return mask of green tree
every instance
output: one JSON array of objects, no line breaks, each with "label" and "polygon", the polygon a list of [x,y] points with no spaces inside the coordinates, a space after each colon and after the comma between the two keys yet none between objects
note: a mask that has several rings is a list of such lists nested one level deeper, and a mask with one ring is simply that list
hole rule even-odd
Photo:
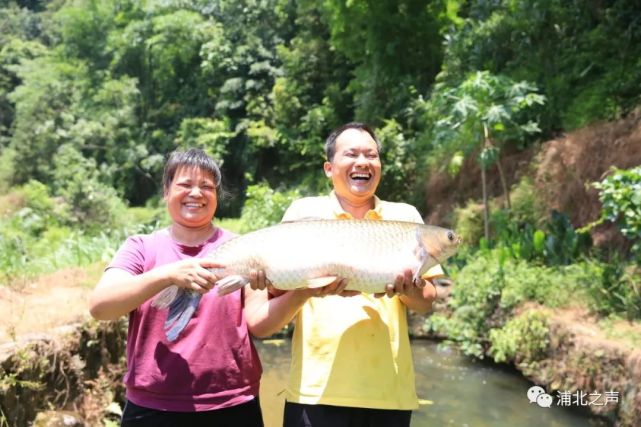
[{"label": "green tree", "polygon": [[50,160],[58,146],[69,140],[68,130],[76,121],[76,116],[71,112],[71,107],[81,100],[88,89],[89,84],[86,66],[78,62],[66,62],[60,61],[50,55],[23,62],[17,69],[17,76],[24,82],[9,95],[9,99],[15,106],[14,130],[10,145],[16,152],[14,163],[20,167],[15,167],[14,184],[26,183],[31,178],[45,183],[51,180]]},{"label": "green tree", "polygon": [[203,149],[211,156],[221,162],[224,158],[228,151],[227,147],[231,139],[235,136],[234,132],[229,130],[229,124],[228,120],[219,120],[204,118],[190,118],[183,121],[178,132],[176,141],[179,148],[186,149],[190,147],[197,147]]},{"label": "green tree", "polygon": [[314,191],[323,188],[325,181],[318,172],[324,157],[323,145],[325,137],[336,127],[353,119],[353,99],[347,89],[353,65],[342,53],[332,48],[328,25],[322,13],[322,5],[317,2],[308,0],[296,1],[295,23],[295,34],[289,43],[284,43],[277,46],[277,52],[282,64],[282,74],[275,81],[270,95],[273,100],[272,122],[276,132],[274,149],[282,160],[275,165],[275,173],[268,177],[273,181],[289,179],[293,176],[301,177],[304,185]]},{"label": "green tree", "polygon": [[440,0],[429,1],[415,0],[356,0],[352,1],[327,0],[322,3],[330,27],[332,47],[341,52],[356,65],[349,87],[355,102],[355,115],[357,119],[377,124],[387,117],[402,118],[402,113],[412,96],[412,87],[422,93],[428,90],[440,69],[443,53],[443,38],[441,34],[454,18],[455,7],[448,12],[448,1]]},{"label": "green tree", "polygon": [[543,130],[572,129],[585,125],[596,119],[616,117],[637,106],[641,93],[641,64],[638,60],[641,50],[641,23],[638,19],[638,3],[634,0],[589,1],[575,0],[500,0],[496,1],[474,0],[464,3],[459,12],[462,22],[447,33],[443,71],[448,81],[456,81],[474,70],[487,70],[494,74],[506,75],[515,79],[535,82],[548,99],[546,110],[542,111],[540,123]]},{"label": "green tree", "polygon": [[39,15],[25,8],[20,8],[14,3],[5,8],[0,8],[0,152],[8,143],[10,139],[10,130],[14,117],[14,104],[8,100],[8,96],[21,82],[16,73],[15,68],[24,60],[32,59],[45,53],[46,48],[37,38],[40,34],[41,20]]},{"label": "green tree", "polygon": [[489,208],[486,178],[486,171],[493,163],[497,165],[502,184],[506,207],[510,208],[509,191],[501,165],[500,156],[502,145],[509,143],[520,143],[526,135],[541,132],[532,115],[535,106],[544,104],[545,97],[539,94],[535,86],[527,82],[516,82],[504,76],[496,76],[486,71],[470,74],[462,83],[453,87],[444,84],[438,85],[428,101],[427,111],[433,123],[430,135],[436,146],[441,148],[450,158],[453,172],[458,173],[458,167],[461,163],[458,158],[476,153],[481,170],[482,193],[484,208],[484,237],[489,240]]},{"label": "green tree", "polygon": [[62,197],[68,203],[71,220],[82,228],[94,231],[111,229],[124,225],[119,222],[123,216],[125,206],[113,188],[101,180],[101,175],[94,160],[85,158],[79,151],[69,144],[64,144],[57,151],[53,159],[53,185],[55,194]]}]

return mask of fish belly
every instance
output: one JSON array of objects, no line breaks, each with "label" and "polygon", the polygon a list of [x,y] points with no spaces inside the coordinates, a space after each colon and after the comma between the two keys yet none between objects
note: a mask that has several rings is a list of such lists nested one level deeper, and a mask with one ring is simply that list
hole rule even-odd
[{"label": "fish belly", "polygon": [[331,276],[342,277],[348,279],[347,289],[369,293],[384,292],[386,284],[393,283],[397,275],[409,267],[414,273],[422,266],[415,254],[418,243],[415,234],[415,228],[408,224],[377,222],[358,223],[356,227],[347,225],[344,220],[284,224],[240,237],[234,241],[215,258],[227,266],[225,274],[248,275],[251,269],[262,269],[274,286],[279,289],[290,290],[306,287],[309,279]]}]

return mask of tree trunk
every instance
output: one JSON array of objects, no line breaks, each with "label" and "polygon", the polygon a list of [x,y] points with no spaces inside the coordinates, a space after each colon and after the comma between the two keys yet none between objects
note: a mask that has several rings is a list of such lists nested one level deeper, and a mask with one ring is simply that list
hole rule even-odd
[{"label": "tree trunk", "polygon": [[486,173],[485,166],[481,165],[482,190],[483,195],[484,217],[484,234],[485,238],[489,243],[489,207],[487,191],[486,177]]},{"label": "tree trunk", "polygon": [[509,189],[507,185],[504,173],[501,165],[500,156],[497,160],[497,166],[500,178],[504,196],[505,200],[505,203],[508,210],[511,210],[511,205]]},{"label": "tree trunk", "polygon": [[[485,165],[481,161],[482,194],[483,195],[484,217],[484,235],[487,242],[489,242],[489,206],[487,186],[486,173]],[[486,124],[484,124],[484,137],[482,145],[482,150],[485,149],[488,141],[488,130]]]}]

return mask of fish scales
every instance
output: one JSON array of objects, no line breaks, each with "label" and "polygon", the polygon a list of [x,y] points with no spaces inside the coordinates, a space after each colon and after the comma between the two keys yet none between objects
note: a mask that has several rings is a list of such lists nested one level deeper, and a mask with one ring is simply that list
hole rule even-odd
[{"label": "fish scales", "polygon": [[[330,283],[337,277],[347,278],[348,282],[346,289],[369,293],[384,292],[386,285],[394,282],[397,275],[408,268],[412,270],[415,278],[419,277],[431,267],[444,261],[456,252],[460,239],[453,231],[439,227],[408,222],[361,220],[315,220],[283,223],[240,236],[224,243],[208,256],[225,267],[212,270],[219,279],[216,283],[218,295],[224,295],[237,290],[248,284],[251,270],[263,270],[275,288],[285,290],[323,286]],[[186,326],[198,306],[201,297],[199,293],[171,286],[154,297],[152,305],[158,308],[169,308],[165,329],[167,340],[174,341]]]},{"label": "fish scales", "polygon": [[[449,239],[445,242],[448,230],[438,227],[406,222],[361,220],[315,220],[284,223],[241,236],[222,245],[210,257],[227,268],[212,270],[218,275],[228,276],[233,275],[248,276],[252,269],[263,270],[276,289],[289,290],[305,287],[308,280],[320,277],[333,276],[348,278],[347,289],[369,293],[384,292],[386,284],[393,282],[397,274],[407,268],[422,273],[440,261],[427,255],[421,258],[421,235],[428,235],[433,242],[432,247],[450,244]],[[441,251],[443,256],[448,251]]]}]

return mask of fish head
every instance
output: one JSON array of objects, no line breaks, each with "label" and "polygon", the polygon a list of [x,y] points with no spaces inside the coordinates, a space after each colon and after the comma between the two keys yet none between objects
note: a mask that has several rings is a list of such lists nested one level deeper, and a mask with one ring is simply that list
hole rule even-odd
[{"label": "fish head", "polygon": [[439,263],[443,262],[456,253],[461,242],[460,238],[453,230],[441,227],[425,225],[418,228],[418,236],[417,236],[422,247],[428,255]]}]

